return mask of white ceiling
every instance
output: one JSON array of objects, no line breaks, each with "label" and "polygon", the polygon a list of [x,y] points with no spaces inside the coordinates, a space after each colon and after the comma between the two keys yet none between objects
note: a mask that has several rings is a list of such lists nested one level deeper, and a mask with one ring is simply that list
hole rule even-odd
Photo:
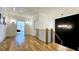
[{"label": "white ceiling", "polygon": [[78,7],[74,8],[70,7],[6,7],[6,9],[5,7],[6,11],[10,13],[10,12],[13,13],[24,15],[34,15],[38,13],[51,14],[55,13],[54,12],[58,13],[57,12],[61,11],[61,12],[65,10],[69,11],[67,10],[71,11],[69,10],[73,11],[71,10],[75,10],[79,11],[79,8]]},{"label": "white ceiling", "polygon": [[9,17],[22,18],[20,19],[27,17],[25,18],[30,17],[37,15],[38,13],[42,13],[46,14],[50,12],[48,11],[53,11],[57,8],[53,7],[2,7],[4,8],[1,7],[0,9],[5,11],[3,12],[9,15]]},{"label": "white ceiling", "polygon": [[11,12],[12,13],[25,14],[30,14],[43,13],[47,13],[54,12],[60,10],[58,11],[65,9],[78,9],[79,11],[79,8],[78,7],[74,8],[71,7],[67,8],[69,7],[64,8],[66,7],[2,7],[4,8],[0,7],[0,10],[2,10],[2,9],[7,12],[10,13]]},{"label": "white ceiling", "polygon": [[11,15],[17,16],[15,15],[23,17],[29,16],[33,16],[38,14],[39,13],[45,14],[53,16],[55,15],[56,16],[60,14],[61,13],[68,14],[69,13],[73,14],[71,13],[79,13],[79,8],[77,7],[73,8],[75,7],[2,7],[4,8],[0,7],[0,11],[1,9],[3,11],[4,9],[5,13],[9,13],[9,15],[13,16]]},{"label": "white ceiling", "polygon": [[8,11],[6,12],[10,12],[22,14],[33,14],[33,15],[37,13],[48,13],[46,12],[52,11],[56,9],[55,7],[9,7],[5,9]]}]

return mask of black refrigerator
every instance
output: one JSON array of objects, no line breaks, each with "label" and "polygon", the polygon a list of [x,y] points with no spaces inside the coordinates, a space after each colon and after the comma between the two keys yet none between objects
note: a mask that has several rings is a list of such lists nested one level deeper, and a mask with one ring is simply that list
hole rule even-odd
[{"label": "black refrigerator", "polygon": [[75,14],[75,15],[68,16],[56,19],[55,22],[55,31],[58,36],[58,37],[55,35],[55,42],[59,44],[61,44],[61,41],[57,38],[59,37],[62,41],[63,42],[63,46],[65,46],[78,51],[79,47],[79,14]]}]

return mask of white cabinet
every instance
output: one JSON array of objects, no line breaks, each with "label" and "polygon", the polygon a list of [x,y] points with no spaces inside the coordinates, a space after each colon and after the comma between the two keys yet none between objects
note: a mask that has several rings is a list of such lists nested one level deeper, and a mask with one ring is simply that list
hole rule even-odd
[{"label": "white cabinet", "polygon": [[6,25],[0,24],[0,44],[6,37]]}]

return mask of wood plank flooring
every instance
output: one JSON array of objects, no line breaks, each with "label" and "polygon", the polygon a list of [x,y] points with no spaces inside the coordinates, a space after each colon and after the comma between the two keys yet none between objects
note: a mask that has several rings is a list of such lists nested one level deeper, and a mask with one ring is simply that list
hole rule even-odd
[{"label": "wood plank flooring", "polygon": [[26,35],[24,42],[20,44],[17,43],[15,37],[13,38],[6,38],[5,41],[4,40],[1,44],[0,42],[0,51],[74,51],[74,50],[63,46],[56,43],[54,43],[46,44],[35,37],[28,35],[27,37]]}]

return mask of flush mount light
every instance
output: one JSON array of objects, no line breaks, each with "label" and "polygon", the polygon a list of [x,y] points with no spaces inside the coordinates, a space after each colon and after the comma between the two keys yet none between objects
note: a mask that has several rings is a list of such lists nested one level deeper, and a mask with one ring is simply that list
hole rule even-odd
[{"label": "flush mount light", "polygon": [[29,24],[29,21],[26,21],[26,24]]},{"label": "flush mount light", "polygon": [[59,28],[68,29],[72,29],[72,25],[68,24],[65,24],[61,25],[56,26]]},{"label": "flush mount light", "polygon": [[12,20],[14,19],[10,20],[10,23],[16,23],[16,20]]},{"label": "flush mount light", "polygon": [[33,23],[30,21],[26,21],[26,25],[27,24],[31,25]]}]

